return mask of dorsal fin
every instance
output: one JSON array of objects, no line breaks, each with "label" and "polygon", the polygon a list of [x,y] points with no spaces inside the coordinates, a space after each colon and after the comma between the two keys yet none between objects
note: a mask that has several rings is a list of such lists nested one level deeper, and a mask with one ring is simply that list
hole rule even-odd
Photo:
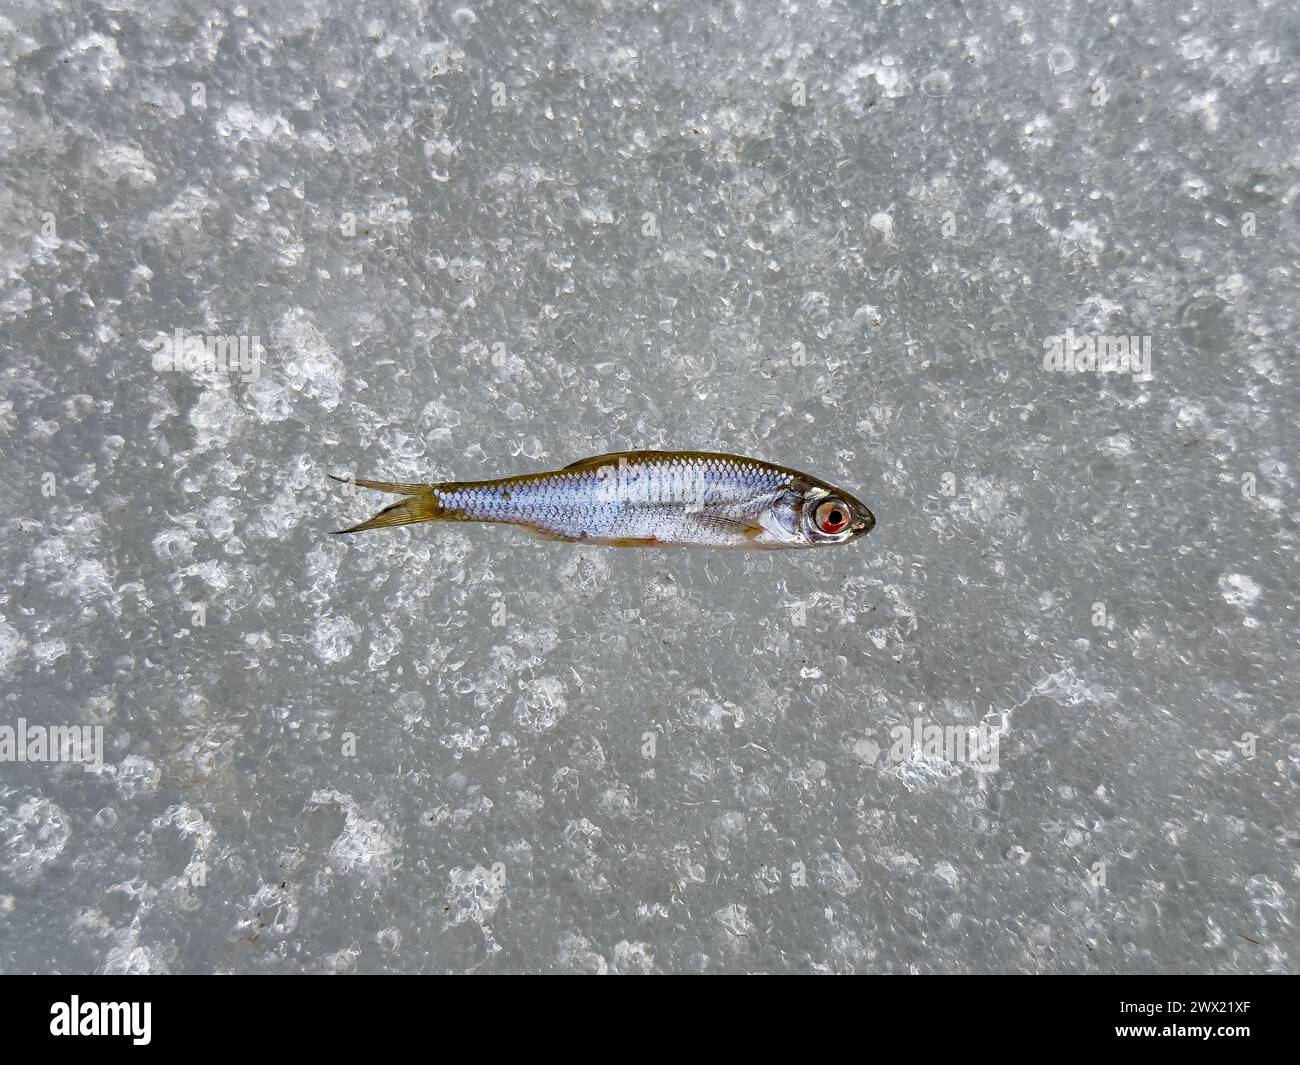
[{"label": "dorsal fin", "polygon": [[626,458],[630,461],[634,458],[668,455],[672,453],[659,451],[625,451],[598,455],[578,460],[563,467],[564,470],[573,470],[581,468],[591,468],[605,465],[616,464],[622,458]]}]

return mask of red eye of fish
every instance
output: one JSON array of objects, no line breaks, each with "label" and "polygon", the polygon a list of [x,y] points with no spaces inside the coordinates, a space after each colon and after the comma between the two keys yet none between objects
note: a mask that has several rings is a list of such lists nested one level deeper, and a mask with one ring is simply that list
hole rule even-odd
[{"label": "red eye of fish", "polygon": [[821,531],[828,534],[834,534],[843,530],[849,524],[849,514],[842,503],[828,501],[821,504],[817,509],[814,516],[816,524]]}]

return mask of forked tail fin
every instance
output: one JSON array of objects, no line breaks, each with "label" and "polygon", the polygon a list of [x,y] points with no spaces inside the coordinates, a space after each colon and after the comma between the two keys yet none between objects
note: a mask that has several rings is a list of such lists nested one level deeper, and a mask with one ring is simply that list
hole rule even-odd
[{"label": "forked tail fin", "polygon": [[383,509],[366,521],[349,528],[337,530],[336,534],[345,534],[443,519],[443,509],[431,484],[396,483],[350,478],[343,478],[330,475],[333,479],[342,483],[403,495],[408,497]]}]

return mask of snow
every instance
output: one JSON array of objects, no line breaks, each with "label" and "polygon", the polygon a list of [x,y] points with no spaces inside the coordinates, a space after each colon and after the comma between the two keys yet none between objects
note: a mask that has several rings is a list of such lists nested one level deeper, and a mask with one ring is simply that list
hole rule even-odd
[{"label": "snow", "polygon": [[[0,16],[0,504],[9,524],[0,549],[0,725],[102,725],[104,766],[0,762],[0,914],[10,971],[1283,972],[1300,967],[1295,839],[1300,783],[1296,360],[1297,156],[1294,5],[1088,3],[646,5],[371,4],[362,21],[339,0],[182,6],[53,1]],[[413,527],[343,539],[329,535],[382,504],[325,474],[421,481],[525,472],[627,447],[724,449],[802,468],[863,498],[879,525],[856,545],[806,553],[584,551],[498,529]],[[1045,370],[1044,347],[1062,336],[1096,344],[1150,338],[1150,373]],[[984,725],[996,735],[996,767],[943,745],[895,744],[918,720],[941,737]],[[154,357],[178,331],[200,343],[170,368]]]}]

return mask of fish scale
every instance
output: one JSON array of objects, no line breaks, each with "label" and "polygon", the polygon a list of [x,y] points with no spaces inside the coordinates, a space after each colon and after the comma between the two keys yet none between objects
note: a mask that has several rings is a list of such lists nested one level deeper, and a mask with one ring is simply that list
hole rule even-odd
[{"label": "fish scale", "polygon": [[715,519],[721,517],[740,522],[755,516],[794,481],[793,475],[773,467],[715,459],[686,460],[677,458],[615,461],[593,470],[563,471],[533,477],[432,487],[441,506],[461,519],[514,523],[564,539],[654,539],[661,543],[739,544],[745,533]]}]

